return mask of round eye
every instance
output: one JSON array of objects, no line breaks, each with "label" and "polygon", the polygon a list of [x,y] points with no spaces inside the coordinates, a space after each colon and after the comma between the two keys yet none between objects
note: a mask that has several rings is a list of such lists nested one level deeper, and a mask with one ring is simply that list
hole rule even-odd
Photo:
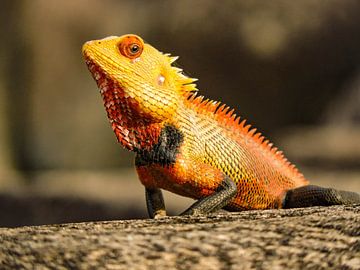
[{"label": "round eye", "polygon": [[137,44],[133,43],[135,44],[131,44],[129,47],[131,53],[133,54],[137,54],[139,52],[140,48]]},{"label": "round eye", "polygon": [[131,59],[132,59],[136,58],[140,56],[143,50],[143,47],[144,45],[141,39],[140,39],[136,36],[126,36],[120,43],[118,46],[121,54]]}]

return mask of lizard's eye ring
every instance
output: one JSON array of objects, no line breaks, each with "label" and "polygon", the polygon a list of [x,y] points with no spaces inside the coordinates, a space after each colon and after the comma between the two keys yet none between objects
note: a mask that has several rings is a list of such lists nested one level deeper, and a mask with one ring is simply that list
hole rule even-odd
[{"label": "lizard's eye ring", "polygon": [[118,45],[119,49],[121,54],[128,58],[133,59],[134,59],[140,56],[143,50],[144,45],[142,41],[138,37],[134,36],[126,36]]}]

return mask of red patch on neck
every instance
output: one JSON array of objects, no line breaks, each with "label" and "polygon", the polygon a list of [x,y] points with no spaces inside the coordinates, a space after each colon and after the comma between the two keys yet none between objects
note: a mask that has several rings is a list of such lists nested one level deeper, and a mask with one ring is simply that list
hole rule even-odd
[{"label": "red patch on neck", "polygon": [[123,88],[103,71],[99,66],[89,59],[86,59],[86,63],[91,73],[96,81],[103,99],[108,118],[118,140],[123,146],[129,150],[134,150],[134,148],[144,149],[149,148],[154,144],[157,143],[161,130],[161,125],[158,123],[150,116],[141,112],[138,102],[126,94]]}]

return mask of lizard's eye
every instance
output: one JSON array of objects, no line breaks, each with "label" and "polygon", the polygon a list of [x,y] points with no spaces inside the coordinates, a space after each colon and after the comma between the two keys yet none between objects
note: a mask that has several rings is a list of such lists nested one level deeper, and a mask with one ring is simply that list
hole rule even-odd
[{"label": "lizard's eye", "polygon": [[121,54],[131,59],[132,59],[136,58],[140,56],[143,50],[143,43],[138,37],[134,36],[126,36],[121,42],[118,46]]},{"label": "lizard's eye", "polygon": [[135,44],[131,44],[129,47],[129,51],[130,49],[131,54],[137,54],[140,49],[140,48],[137,44],[133,43]]}]

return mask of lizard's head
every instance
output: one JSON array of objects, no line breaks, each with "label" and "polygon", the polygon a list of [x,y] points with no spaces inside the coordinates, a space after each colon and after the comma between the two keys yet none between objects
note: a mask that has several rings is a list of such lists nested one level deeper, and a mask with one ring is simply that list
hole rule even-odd
[{"label": "lizard's head", "polygon": [[190,92],[196,91],[195,79],[189,78],[182,74],[181,70],[171,65],[177,58],[160,52],[148,44],[144,43],[142,39],[135,35],[125,35],[120,37],[113,36],[103,39],[90,41],[85,43],[82,50],[87,65],[98,86],[103,97],[106,110],[115,133],[124,146],[131,149],[144,138],[130,138],[139,136],[140,129],[147,128],[151,125],[163,122],[172,117],[177,109],[182,97],[186,98]]},{"label": "lizard's head", "polygon": [[103,95],[107,95],[116,91],[121,105],[133,110],[143,118],[148,118],[159,122],[170,118],[177,108],[179,97],[186,95],[189,92],[196,91],[196,85],[192,83],[197,79],[189,78],[181,73],[181,69],[171,66],[171,65],[178,57],[171,57],[167,54],[162,53],[150,45],[143,42],[141,38],[135,35],[126,35],[119,37],[112,36],[104,39],[86,42],[83,46],[83,53],[87,64]]}]

